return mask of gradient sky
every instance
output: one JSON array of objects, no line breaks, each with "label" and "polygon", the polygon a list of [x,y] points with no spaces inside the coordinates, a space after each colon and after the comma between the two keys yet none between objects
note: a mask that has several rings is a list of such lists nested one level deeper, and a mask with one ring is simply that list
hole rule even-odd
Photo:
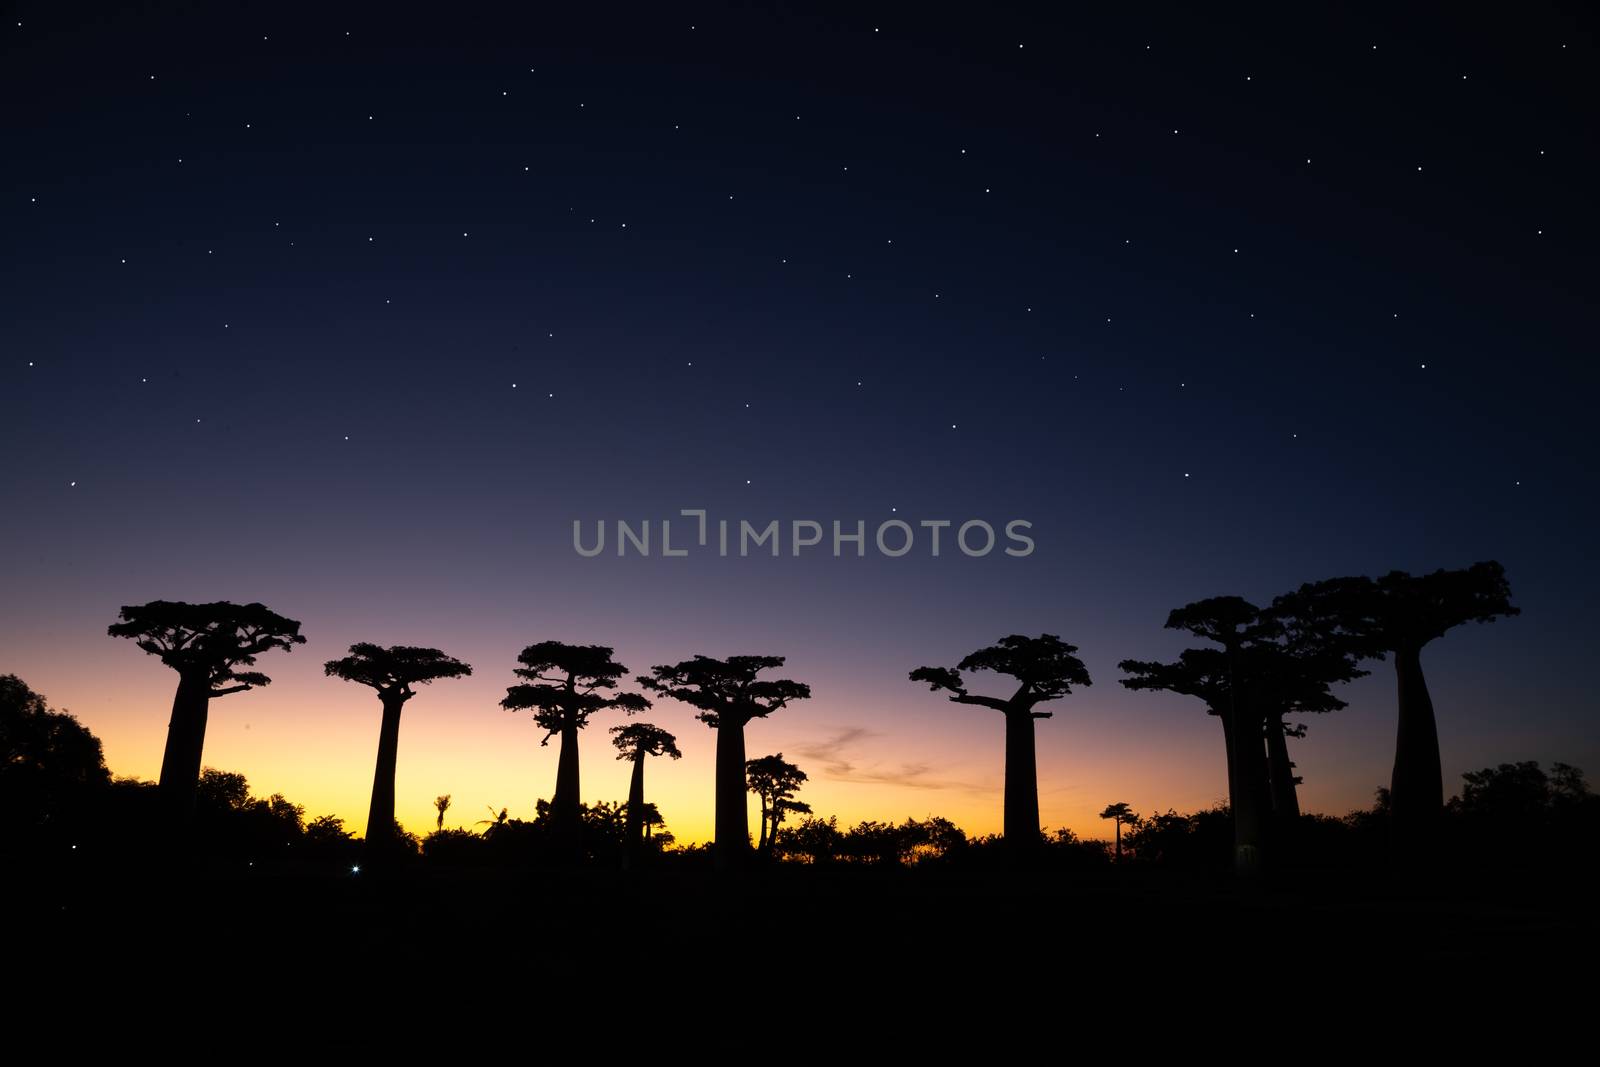
[{"label": "gradient sky", "polygon": [[[1448,784],[1478,766],[1520,758],[1600,766],[1587,608],[1596,601],[1594,218],[1594,24],[1538,4],[1486,19],[1296,8],[1261,17],[1186,10],[928,13],[854,6],[781,17],[704,5],[558,14],[386,5],[363,16],[276,4],[106,12],[9,4],[0,39],[7,165],[1,173],[0,663],[97,732],[115,773],[156,777],[175,675],[105,630],[120,606],[152,599],[259,601],[303,623],[308,645],[262,659],[271,687],[214,702],[204,761],[362,828],[380,713],[371,691],[321,676],[352,641],[436,646],[473,664],[474,677],[426,688],[405,711],[396,792],[401,822],[425,830],[436,794],[455,797],[447,824],[468,825],[502,807],[523,818],[553,789],[556,755],[525,716],[498,709],[520,647],[542,639],[608,644],[635,673],[694,654],[779,653],[815,696],[748,728],[750,755],[780,751],[812,775],[801,797],[844,822],[942,814],[975,833],[999,830],[1003,724],[998,713],[951,705],[905,677],[1013,633],[1053,632],[1078,645],[1094,681],[1038,724],[1042,821],[1101,836],[1103,806],[1191,810],[1225,795],[1221,730],[1194,701],[1117,686],[1119,659],[1172,657],[1186,643],[1161,625],[1172,606],[1222,593],[1264,601],[1309,579],[1502,561],[1522,616],[1453,632],[1426,652]],[[736,521],[1030,520],[1033,556],[578,557],[572,520],[664,520],[695,506]],[[1390,774],[1393,676],[1378,663],[1292,750],[1311,811],[1364,807]],[[712,735],[685,707],[663,702],[647,718],[677,732],[685,758],[650,765],[648,789],[682,840],[710,836]],[[623,799],[627,786],[600,717],[583,738],[583,798]]]}]

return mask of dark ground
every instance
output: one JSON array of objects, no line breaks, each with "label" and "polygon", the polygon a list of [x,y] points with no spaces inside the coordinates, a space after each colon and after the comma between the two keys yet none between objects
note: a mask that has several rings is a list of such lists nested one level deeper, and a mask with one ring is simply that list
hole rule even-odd
[{"label": "dark ground", "polygon": [[784,866],[727,878],[706,870],[505,872],[496,870],[253,876],[199,870],[184,876],[63,875],[33,886],[11,878],[10,1007],[24,1026],[75,1028],[81,1021],[121,1019],[133,1028],[185,1024],[268,1042],[313,1040],[317,1048],[463,1039],[530,1028],[608,1043],[665,1039],[804,1047],[816,1042],[886,1042],[894,1048],[1024,1047],[1043,1039],[1149,1047],[1224,1028],[1252,1047],[1269,1035],[1294,1035],[1295,1045],[1382,1046],[1386,1033],[1441,1045],[1515,1035],[1537,1018],[1537,1044],[1588,1030],[1598,935],[1591,878],[1509,872],[1500,878],[1361,872],[1287,872],[1246,887],[1227,877],[1141,869],[1022,873]]}]

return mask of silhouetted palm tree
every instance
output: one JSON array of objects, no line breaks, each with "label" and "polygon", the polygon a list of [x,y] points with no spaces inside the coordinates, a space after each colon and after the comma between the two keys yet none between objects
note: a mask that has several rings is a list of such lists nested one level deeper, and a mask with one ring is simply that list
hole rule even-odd
[{"label": "silhouetted palm tree", "polygon": [[445,815],[451,804],[451,795],[446,795],[438,796],[434,802],[437,813],[436,830],[442,831]]},{"label": "silhouetted palm tree", "polygon": [[1443,810],[1443,784],[1436,719],[1420,661],[1422,648],[1458,625],[1521,614],[1510,602],[1511,591],[1501,563],[1486,560],[1460,570],[1440,570],[1420,576],[1396,570],[1379,578],[1349,577],[1308,584],[1294,594],[1307,612],[1316,614],[1372,658],[1394,657],[1398,694],[1397,740],[1390,793],[1394,822],[1401,835],[1427,834]]},{"label": "silhouetted palm tree", "polygon": [[121,608],[119,621],[108,628],[109,636],[132,638],[140,648],[180,674],[170,720],[159,783],[160,794],[171,819],[184,822],[193,814],[196,783],[200,773],[210,699],[269,685],[270,679],[263,673],[238,669],[253,666],[260,653],[304,643],[299,622],[277,615],[257,602],[241,606],[226,601],[200,604],[158,601]]},{"label": "silhouetted palm tree", "polygon": [[1107,806],[1100,814],[1100,818],[1115,820],[1115,857],[1119,862],[1122,857],[1122,827],[1124,823],[1132,825],[1137,823],[1138,817],[1126,802],[1120,802]]},{"label": "silhouetted palm tree", "polygon": [[618,759],[631,760],[633,765],[626,811],[624,863],[634,864],[642,857],[647,821],[647,808],[644,791],[644,766],[647,757],[667,755],[674,759],[682,758],[671,733],[650,723],[636,722],[612,727],[613,743],[619,751]]},{"label": "silhouetted palm tree", "polygon": [[[1062,642],[1056,635],[1044,634],[1037,637],[1010,635],[965,657],[955,668],[920,667],[910,672],[910,680],[926,682],[932,691],[949,691],[951,701],[1001,710],[1006,720],[1006,739],[1003,834],[1009,847],[1033,850],[1041,843],[1038,809],[1034,719],[1052,717],[1052,713],[1033,710],[1038,704],[1068,696],[1072,685],[1085,686],[1092,684],[1084,664],[1075,656],[1078,647]],[[1009,698],[999,698],[969,694],[961,677],[962,671],[991,671],[1017,679],[1019,686]]]},{"label": "silhouetted palm tree", "polygon": [[797,765],[786,762],[780,753],[746,762],[747,787],[757,794],[761,803],[761,825],[758,849],[763,854],[770,853],[779,827],[787,814],[811,814],[810,806],[794,799],[795,794],[808,777]]},{"label": "silhouetted palm tree", "polygon": [[[382,708],[379,744],[366,835],[368,847],[387,846],[394,836],[395,782],[400,721],[403,707],[415,694],[413,687],[440,679],[468,676],[473,668],[433,648],[402,646],[382,647],[368,642],[351,645],[348,656],[325,663],[326,675],[372,687],[377,692]],[[440,808],[440,828],[444,811]]]},{"label": "silhouetted palm tree", "polygon": [[627,670],[613,659],[613,648],[595,645],[583,646],[547,641],[526,647],[517,659],[522,665],[513,672],[527,682],[511,686],[501,704],[508,710],[532,709],[535,723],[546,731],[540,745],[546,745],[552,735],[561,738],[555,791],[550,804],[551,819],[559,832],[574,838],[580,821],[580,788],[578,734],[595,712],[616,707],[631,715],[650,708],[650,701],[635,693],[608,694]]},{"label": "silhouetted palm tree", "polygon": [[689,661],[652,667],[652,676],[638,678],[640,685],[700,709],[696,717],[717,731],[715,782],[715,853],[717,866],[728,867],[740,861],[749,850],[745,769],[744,727],[752,718],[765,717],[795,700],[810,698],[810,686],[787,679],[765,680],[757,677],[762,671],[783,666],[784,656],[734,656],[722,661],[699,654]]}]

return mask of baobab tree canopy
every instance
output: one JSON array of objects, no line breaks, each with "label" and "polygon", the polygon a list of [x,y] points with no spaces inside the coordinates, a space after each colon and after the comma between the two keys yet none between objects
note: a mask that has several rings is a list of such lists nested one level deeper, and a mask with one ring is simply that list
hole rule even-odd
[{"label": "baobab tree canopy", "polygon": [[1511,591],[1502,564],[1487,560],[1462,569],[1441,569],[1421,576],[1394,570],[1378,578],[1348,577],[1309,583],[1284,599],[1302,613],[1320,616],[1328,630],[1354,644],[1366,657],[1376,658],[1401,649],[1418,650],[1455,627],[1468,622],[1484,623],[1521,613],[1510,601]]},{"label": "baobab tree canopy", "polygon": [[[1057,635],[1043,634],[1037,637],[1009,635],[996,644],[970,653],[954,668],[920,667],[910,673],[911,680],[926,682],[933,691],[949,691],[951,701],[991,707],[1001,710],[1030,709],[1036,704],[1070,695],[1072,685],[1089,686],[1091,682],[1085,665],[1076,656],[1077,646],[1062,642]],[[969,694],[960,674],[971,671],[991,671],[1013,677],[1021,686],[1009,699],[1000,699]],[[1034,717],[1049,717],[1050,713],[1033,712]]]},{"label": "baobab tree canopy", "polygon": [[641,686],[700,709],[696,717],[716,729],[725,719],[740,725],[754,718],[767,716],[794,700],[807,699],[811,695],[809,685],[787,679],[765,680],[757,677],[761,671],[783,666],[786,657],[749,655],[728,657],[725,661],[697,654],[691,659],[672,665],[660,665],[652,668],[652,675],[637,678]]},{"label": "baobab tree canopy", "polygon": [[109,636],[131,638],[144,652],[159,657],[164,664],[184,675],[204,675],[210,684],[209,697],[222,696],[268,685],[271,679],[261,672],[238,669],[255,665],[257,655],[275,649],[288,650],[306,640],[300,633],[300,623],[277,614],[258,603],[239,605],[228,602],[193,604],[182,602],[154,601],[142,605],[121,607],[119,621],[108,628]]},{"label": "baobab tree canopy", "polygon": [[635,722],[611,727],[612,741],[619,751],[618,760],[632,760],[642,753],[647,756],[669,756],[674,759],[680,759],[682,754],[676,744],[675,735],[651,723]]},{"label": "baobab tree canopy", "polygon": [[1185,649],[1175,663],[1129,660],[1121,661],[1117,666],[1129,676],[1121,679],[1121,685],[1133,690],[1160,690],[1198,698],[1205,703],[1208,714],[1221,716],[1226,712],[1229,690],[1229,675],[1226,653],[1216,649]]},{"label": "baobab tree canopy", "polygon": [[1180,629],[1227,647],[1232,647],[1259,618],[1259,609],[1248,601],[1234,596],[1220,596],[1193,602],[1171,612],[1164,626],[1169,629]]},{"label": "baobab tree canopy", "polygon": [[434,680],[467,676],[473,672],[471,667],[437,649],[411,646],[384,647],[369,643],[358,643],[351,646],[349,656],[327,662],[324,669],[327,675],[369,686],[386,695],[392,694],[409,698],[413,685],[430,683]]},{"label": "baobab tree canopy", "polygon": [[777,800],[788,800],[808,778],[807,774],[796,765],[783,759],[782,752],[748,761],[746,766],[747,780],[751,790],[764,797]]},{"label": "baobab tree canopy", "polygon": [[507,710],[533,710],[535,722],[546,731],[545,741],[565,727],[584,728],[593,712],[607,708],[618,708],[631,715],[651,707],[646,697],[632,693],[610,694],[627,668],[613,660],[613,648],[596,645],[571,645],[553,641],[545,641],[526,647],[517,658],[522,666],[513,670],[526,683],[510,686],[501,704]]}]

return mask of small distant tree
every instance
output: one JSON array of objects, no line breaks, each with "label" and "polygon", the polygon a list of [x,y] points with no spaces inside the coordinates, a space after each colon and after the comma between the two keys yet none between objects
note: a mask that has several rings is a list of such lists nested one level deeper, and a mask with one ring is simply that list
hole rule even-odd
[{"label": "small distant tree", "polygon": [[444,828],[444,821],[446,813],[451,804],[451,795],[446,795],[437,796],[434,805],[437,811],[436,832],[442,832]]},{"label": "small distant tree", "polygon": [[830,864],[838,860],[842,853],[844,835],[838,828],[835,815],[824,819],[812,816],[804,818],[794,827],[785,833],[782,840],[775,848],[786,857],[817,865]]},{"label": "small distant tree", "polygon": [[[382,706],[380,735],[366,837],[369,846],[384,847],[394,825],[395,785],[400,719],[404,706],[415,694],[414,687],[440,679],[467,676],[473,672],[470,666],[433,648],[405,646],[381,647],[370,642],[351,645],[347,657],[325,663],[326,675],[369,686],[377,692]],[[438,814],[442,825],[443,808]]]},{"label": "small distant tree", "polygon": [[[1012,635],[965,657],[954,669],[942,667],[920,667],[910,672],[910,680],[927,683],[932,691],[947,691],[952,702],[990,708],[1004,713],[1006,724],[1004,807],[1004,836],[1010,848],[1034,851],[1041,843],[1037,789],[1034,719],[1049,718],[1053,713],[1034,710],[1038,705],[1070,695],[1071,687],[1091,685],[1086,666],[1075,656],[1078,648],[1049,633],[1034,637]],[[1009,697],[1001,698],[968,693],[962,672],[990,671],[1016,679],[1018,687]]]},{"label": "small distant tree", "polygon": [[652,806],[645,802],[644,777],[645,760],[649,757],[666,755],[675,760],[682,757],[673,734],[650,723],[635,722],[612,727],[613,743],[618,750],[618,759],[632,761],[632,769],[624,832],[624,862],[630,865],[638,862],[643,853],[648,823],[647,817]]},{"label": "small distant tree", "polygon": [[761,807],[761,824],[758,851],[765,855],[770,853],[776,839],[778,828],[788,814],[812,814],[809,806],[794,797],[808,776],[797,765],[787,762],[778,754],[747,761],[746,768],[748,789],[759,796]]},{"label": "small distant tree", "polygon": [[199,780],[210,699],[266,686],[271,679],[261,672],[248,670],[262,653],[305,643],[299,622],[280,616],[258,603],[242,605],[227,602],[195,603],[156,601],[120,608],[120,621],[107,628],[110,636],[127,638],[180,675],[170,721],[159,782],[160,794],[172,822],[185,822],[193,815],[196,786]]},{"label": "small distant tree", "polygon": [[1122,828],[1124,824],[1137,825],[1138,817],[1126,802],[1119,802],[1107,806],[1100,814],[1101,819],[1113,820],[1115,824],[1115,859],[1120,861],[1122,857]]}]

